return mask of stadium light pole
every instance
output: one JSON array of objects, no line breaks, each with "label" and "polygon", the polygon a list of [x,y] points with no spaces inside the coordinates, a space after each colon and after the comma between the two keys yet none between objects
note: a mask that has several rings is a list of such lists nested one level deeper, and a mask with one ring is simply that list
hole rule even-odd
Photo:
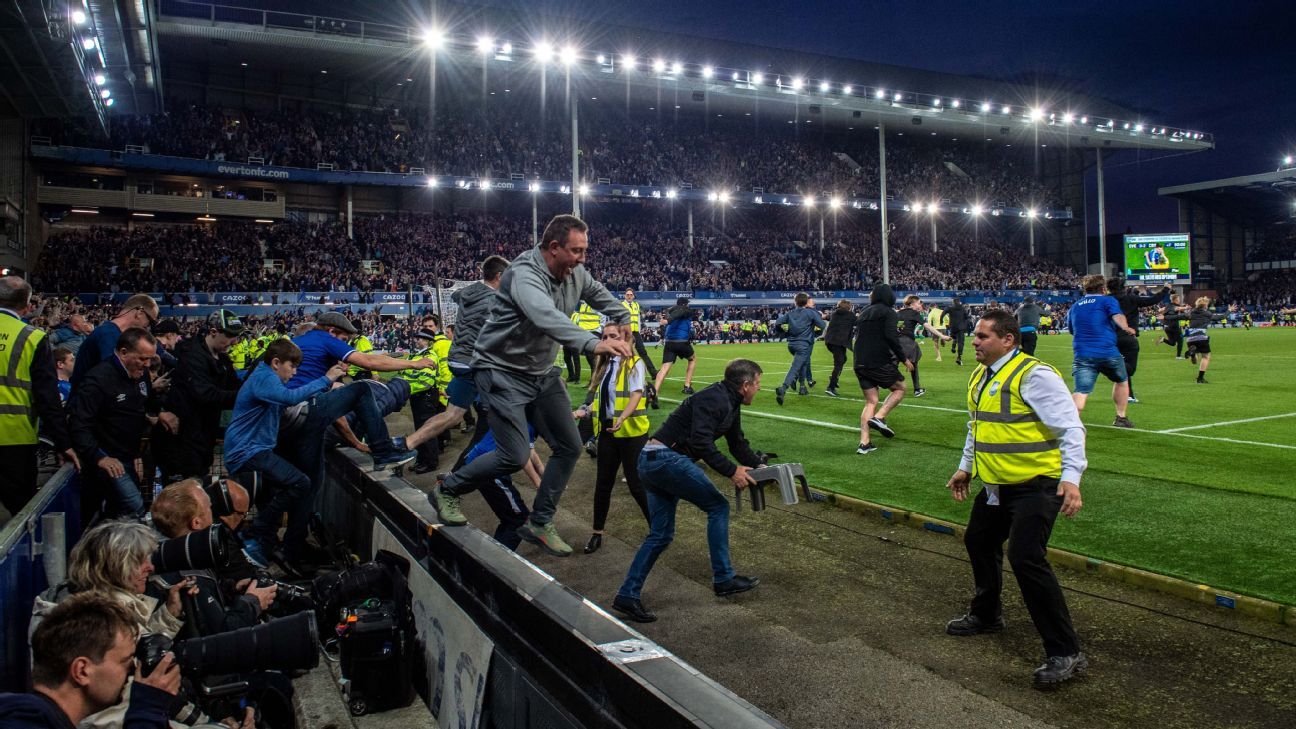
[{"label": "stadium light pole", "polygon": [[1096,154],[1097,158],[1096,163],[1099,242],[1099,255],[1100,273],[1106,276],[1106,237],[1105,204],[1105,197],[1103,163],[1103,152],[1101,148],[1096,148]]},{"label": "stadium light pole", "polygon": [[579,187],[579,159],[578,136],[577,99],[572,92],[572,64],[569,60],[566,64],[566,91],[571,114],[572,162],[571,161],[572,179],[571,189],[572,193],[572,215],[580,217],[580,203],[578,191]]},{"label": "stadium light pole", "polygon": [[932,202],[929,209],[930,224],[932,253],[938,253],[937,223],[937,217],[938,208],[937,203]]},{"label": "stadium light pole", "polygon": [[882,282],[889,285],[889,247],[888,242],[887,219],[886,155],[885,146],[885,122],[879,121],[878,129],[879,133],[879,162],[880,196],[879,204],[881,232],[882,270]]},{"label": "stadium light pole", "polygon": [[687,213],[687,241],[689,251],[692,251],[694,246],[694,230],[693,207],[691,199],[688,204]]}]

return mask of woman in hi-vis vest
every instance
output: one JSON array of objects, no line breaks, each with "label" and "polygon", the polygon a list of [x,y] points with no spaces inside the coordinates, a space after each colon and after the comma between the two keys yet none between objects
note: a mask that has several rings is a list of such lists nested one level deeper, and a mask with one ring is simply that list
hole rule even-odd
[{"label": "woman in hi-vis vest", "polygon": [[[593,533],[583,551],[588,555],[600,549],[606,518],[610,508],[611,494],[619,468],[623,472],[631,494],[647,521],[648,513],[646,497],[637,472],[638,455],[649,438],[649,422],[644,395],[647,383],[646,367],[638,357],[621,358],[604,355],[596,362],[585,403],[573,413],[577,419],[591,418],[596,440],[597,471],[594,501]],[[601,335],[604,340],[625,338],[619,327],[607,327]]]}]

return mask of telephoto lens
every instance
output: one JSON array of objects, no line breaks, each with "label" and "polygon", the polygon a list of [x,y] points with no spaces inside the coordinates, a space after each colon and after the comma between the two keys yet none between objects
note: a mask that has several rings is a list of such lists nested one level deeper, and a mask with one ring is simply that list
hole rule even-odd
[{"label": "telephoto lens", "polygon": [[240,547],[236,536],[224,523],[219,523],[205,529],[193,532],[184,536],[162,541],[155,550],[151,559],[156,572],[165,573],[187,570],[214,569],[227,566],[234,555],[238,554]]},{"label": "telephoto lens", "polygon": [[207,675],[238,674],[259,670],[278,670],[283,671],[308,670],[317,666],[319,660],[317,624],[314,613],[306,610],[290,617],[279,618],[264,624],[199,638],[194,638],[173,643],[165,635],[155,634],[144,637],[137,643],[136,656],[140,663],[142,676],[148,676],[161,660],[166,651],[172,650],[182,673],[191,678]]}]

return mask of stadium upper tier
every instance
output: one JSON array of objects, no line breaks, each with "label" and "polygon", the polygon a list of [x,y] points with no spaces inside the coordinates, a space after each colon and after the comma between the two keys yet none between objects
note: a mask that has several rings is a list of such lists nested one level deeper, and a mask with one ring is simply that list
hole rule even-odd
[{"label": "stadium upper tier", "polygon": [[[153,154],[307,168],[329,163],[338,169],[402,173],[418,168],[430,175],[469,175],[500,179],[517,173],[528,179],[571,180],[571,138],[560,117],[548,120],[521,101],[501,101],[481,110],[440,114],[433,122],[422,115],[403,115],[395,111],[262,111],[186,106],[159,115],[115,117],[110,139],[65,120],[41,122],[35,131],[55,144],[121,150],[133,145]],[[874,135],[804,129],[791,125],[766,123],[758,128],[747,119],[705,119],[649,114],[589,114],[581,124],[581,178],[592,183],[603,178],[619,184],[693,187],[714,190],[873,198],[879,197],[879,158]],[[893,200],[1045,209],[1062,207],[1062,196],[1033,178],[1030,151],[945,138],[941,140],[901,131],[887,149],[888,195]]]},{"label": "stadium upper tier", "polygon": [[[418,289],[437,278],[476,279],[478,263],[492,253],[512,258],[531,245],[530,218],[478,214],[466,216],[385,216],[356,218],[352,240],[340,224],[321,225],[222,223],[213,226],[99,227],[55,232],[45,244],[33,277],[39,290],[50,292],[380,291]],[[729,225],[725,231],[709,223],[700,224],[691,250],[680,223],[647,214],[615,224],[594,224],[587,267],[611,289],[664,290],[855,290],[868,288],[881,277],[879,232],[859,226],[844,226],[819,250],[817,240],[808,244],[804,221],[793,225],[794,216]],[[1076,277],[1072,271],[989,240],[976,240],[970,235],[946,235],[934,254],[927,233],[915,236],[897,228],[890,238],[890,278],[899,289],[1053,289],[1073,287]],[[363,271],[361,261],[380,261],[382,272]]]}]

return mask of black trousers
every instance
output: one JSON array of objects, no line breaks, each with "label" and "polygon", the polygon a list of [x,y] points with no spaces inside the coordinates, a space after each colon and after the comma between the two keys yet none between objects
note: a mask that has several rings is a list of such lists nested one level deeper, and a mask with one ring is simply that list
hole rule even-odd
[{"label": "black trousers", "polygon": [[615,486],[618,469],[624,474],[631,494],[644,516],[646,522],[650,521],[645,493],[640,483],[637,467],[639,455],[649,438],[647,433],[632,438],[616,437],[604,432],[598,440],[597,472],[594,499],[593,530],[603,531],[610,508],[612,490]]},{"label": "black trousers", "polygon": [[[437,390],[430,389],[411,396],[409,400],[413,424],[416,430],[436,415],[441,409]],[[432,438],[418,446],[416,465],[432,469],[437,467],[441,450],[439,438]]]},{"label": "black trousers", "polygon": [[657,373],[657,369],[649,356],[645,346],[641,332],[636,331],[633,334],[635,350],[637,355],[644,363],[646,367],[649,379],[655,379]]},{"label": "black trousers", "polygon": [[1129,381],[1130,395],[1133,396],[1134,390],[1132,381],[1138,364],[1140,346],[1138,338],[1120,332],[1117,336],[1117,347],[1124,360],[1127,374]]},{"label": "black trousers", "polygon": [[1038,337],[1036,332],[1022,332],[1021,337],[1021,349],[1026,355],[1034,356],[1038,341]]},{"label": "black trousers", "polygon": [[[15,516],[37,494],[37,444],[8,445],[0,446],[0,461],[3,465],[0,469],[0,501],[11,516]],[[94,463],[87,466],[94,469]]]},{"label": "black trousers", "polygon": [[847,360],[847,347],[843,345],[826,344],[827,347],[833,357],[833,368],[829,380],[828,389],[836,390],[839,385],[839,381],[840,375]]},{"label": "black trousers", "polygon": [[992,506],[987,503],[987,492],[983,489],[975,498],[964,540],[974,573],[975,593],[969,612],[987,622],[996,621],[1002,613],[1001,593],[1003,578],[1003,544],[1008,542],[1008,557],[1028,611],[1041,636],[1047,656],[1069,656],[1079,652],[1079,644],[1062,591],[1046,558],[1047,543],[1063,500],[1057,493],[1059,479],[1041,477],[1024,483],[999,487],[999,505]]},{"label": "black trousers", "polygon": [[567,372],[567,381],[572,382],[579,382],[581,375],[581,360],[579,350],[568,347],[563,347],[564,359]]},{"label": "black trousers", "polygon": [[961,359],[964,349],[964,341],[966,332],[959,328],[950,328],[949,334],[952,338],[951,346],[951,350],[955,355],[957,359]]}]

